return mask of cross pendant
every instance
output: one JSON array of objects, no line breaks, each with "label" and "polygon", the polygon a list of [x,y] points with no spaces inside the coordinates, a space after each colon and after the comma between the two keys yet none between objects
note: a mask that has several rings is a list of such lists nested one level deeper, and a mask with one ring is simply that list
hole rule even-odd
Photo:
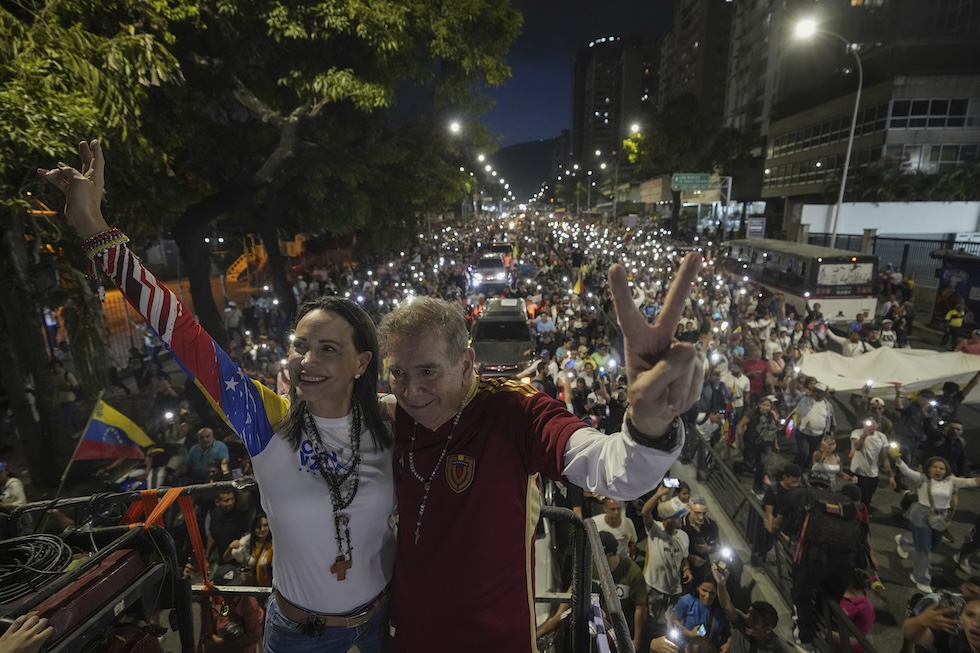
[{"label": "cross pendant", "polygon": [[340,582],[346,580],[346,573],[352,566],[352,561],[341,555],[337,557],[335,563],[331,566],[330,570],[337,578]]},{"label": "cross pendant", "polygon": [[415,543],[417,544],[419,540],[420,536],[420,529],[417,527],[415,530]]}]

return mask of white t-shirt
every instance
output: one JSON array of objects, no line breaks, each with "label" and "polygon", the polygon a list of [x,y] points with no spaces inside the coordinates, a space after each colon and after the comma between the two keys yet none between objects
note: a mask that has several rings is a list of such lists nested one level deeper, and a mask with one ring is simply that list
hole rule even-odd
[{"label": "white t-shirt", "polygon": [[744,406],[745,397],[750,393],[750,380],[743,374],[737,377],[729,373],[723,378],[723,382],[732,392],[732,403],[734,408],[740,408]]},{"label": "white t-shirt", "polygon": [[689,555],[690,540],[688,534],[684,530],[679,528],[671,534],[667,540],[662,539],[654,534],[656,529],[662,532],[662,528],[648,530],[646,560],[644,566],[643,573],[647,586],[661,593],[673,595],[681,593],[682,589],[681,567],[683,559]]},{"label": "white t-shirt", "polygon": [[889,446],[888,439],[883,433],[876,431],[868,436],[865,440],[862,448],[859,452],[853,444],[860,439],[864,429],[856,429],[850,434],[852,456],[850,467],[851,473],[875,479],[879,474],[879,461],[881,451]]},{"label": "white t-shirt", "polygon": [[[338,555],[330,490],[320,474],[310,443],[305,438],[297,452],[282,436],[274,435],[260,453],[253,456],[254,473],[261,489],[261,502],[274,537],[273,577],[275,586],[288,601],[306,610],[324,614],[344,614],[375,599],[390,584],[394,560],[395,532],[392,526],[395,503],[392,450],[376,451],[371,433],[365,428],[361,435],[359,482],[354,502],[344,512],[353,517],[349,525],[352,549],[352,568],[346,571],[346,580],[340,581],[330,570]],[[350,416],[334,419],[314,417],[330,458],[343,463],[351,458]]]},{"label": "white t-shirt", "polygon": [[799,423],[799,430],[809,435],[823,435],[826,429],[828,412],[828,401],[814,401],[812,408],[803,416]]},{"label": "white t-shirt", "polygon": [[615,536],[618,545],[617,552],[620,556],[630,557],[630,544],[635,545],[638,540],[638,537],[632,519],[622,518],[619,528],[615,528],[606,523],[605,516],[606,515],[602,514],[591,517],[596,525],[599,532],[605,531],[611,533]]}]

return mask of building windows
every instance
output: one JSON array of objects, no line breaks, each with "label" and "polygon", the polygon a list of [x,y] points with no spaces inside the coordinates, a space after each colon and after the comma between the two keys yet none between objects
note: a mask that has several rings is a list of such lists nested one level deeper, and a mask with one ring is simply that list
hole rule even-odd
[{"label": "building windows", "polygon": [[920,171],[926,173],[934,173],[952,170],[965,163],[977,162],[980,151],[980,146],[976,143],[964,144],[918,145],[909,144],[888,146],[885,151],[885,157],[897,163],[903,171],[910,172]]},{"label": "building windows", "polygon": [[913,129],[946,128],[977,126],[980,112],[980,99],[955,98],[951,99],[911,99],[893,100],[889,129]]},{"label": "building windows", "polygon": [[[840,116],[775,137],[773,141],[771,156],[782,156],[838,142],[849,139],[851,115]],[[888,104],[883,103],[860,110],[855,128],[855,136],[867,135],[885,130],[887,122]]]}]

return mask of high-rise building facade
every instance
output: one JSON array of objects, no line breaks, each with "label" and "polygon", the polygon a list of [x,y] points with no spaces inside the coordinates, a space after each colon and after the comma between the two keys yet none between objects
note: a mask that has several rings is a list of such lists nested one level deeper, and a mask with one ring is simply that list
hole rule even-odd
[{"label": "high-rise building facade", "polygon": [[658,71],[657,50],[651,45],[629,42],[615,36],[597,38],[579,52],[575,66],[573,109],[572,158],[584,170],[596,168],[601,161],[610,161],[619,154],[623,140],[629,133],[629,128],[655,103]]},{"label": "high-rise building facade", "polygon": [[674,25],[661,44],[660,81],[657,105],[659,111],[672,98],[687,94],[698,97],[700,109],[712,124],[706,126],[714,128],[721,125],[725,114],[725,91],[728,66],[732,19],[735,3],[730,0],[675,0]]}]

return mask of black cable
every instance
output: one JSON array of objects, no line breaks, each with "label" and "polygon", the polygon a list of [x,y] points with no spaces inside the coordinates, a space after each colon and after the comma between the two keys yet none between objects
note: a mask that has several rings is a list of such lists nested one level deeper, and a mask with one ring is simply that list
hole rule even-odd
[{"label": "black cable", "polygon": [[40,534],[0,540],[0,604],[12,603],[37,590],[68,569],[73,553],[66,543],[57,536]]}]

